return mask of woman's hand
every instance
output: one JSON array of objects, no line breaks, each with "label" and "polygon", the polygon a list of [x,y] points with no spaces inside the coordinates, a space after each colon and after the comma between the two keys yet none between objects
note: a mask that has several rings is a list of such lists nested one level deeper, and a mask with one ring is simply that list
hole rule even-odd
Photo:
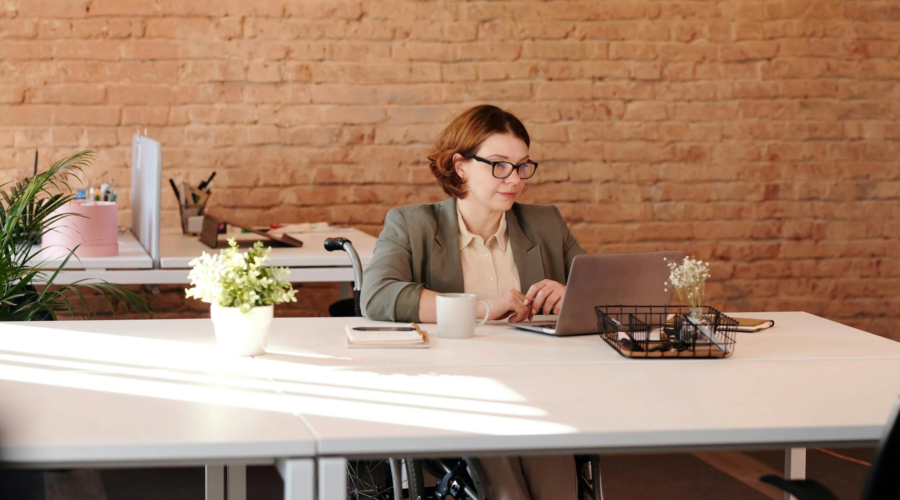
[{"label": "woman's hand", "polygon": [[543,314],[559,314],[566,287],[558,282],[549,279],[545,279],[533,285],[525,295],[526,305],[530,305],[530,312],[529,317],[539,313],[543,308]]},{"label": "woman's hand", "polygon": [[[511,288],[500,294],[489,298],[485,301],[490,305],[490,320],[500,320],[508,317],[510,323],[518,323],[530,319],[532,315],[531,310],[527,304],[525,295],[515,289]],[[479,311],[483,315],[484,311]]]}]

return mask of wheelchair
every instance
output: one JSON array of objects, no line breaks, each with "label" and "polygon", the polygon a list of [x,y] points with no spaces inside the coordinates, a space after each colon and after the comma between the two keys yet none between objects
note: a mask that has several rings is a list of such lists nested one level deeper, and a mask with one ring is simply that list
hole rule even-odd
[{"label": "wheelchair", "polygon": [[[478,459],[473,457],[430,459],[406,457],[380,460],[348,460],[347,500],[444,500],[451,496],[454,500],[491,500],[490,485]],[[575,455],[578,500],[603,500],[599,455]],[[360,301],[363,274],[360,259],[350,240],[343,238],[330,238],[325,240],[324,247],[328,252],[340,250],[348,253],[354,273],[353,300],[353,316],[362,317]],[[341,310],[340,305],[335,304],[331,311]]]}]

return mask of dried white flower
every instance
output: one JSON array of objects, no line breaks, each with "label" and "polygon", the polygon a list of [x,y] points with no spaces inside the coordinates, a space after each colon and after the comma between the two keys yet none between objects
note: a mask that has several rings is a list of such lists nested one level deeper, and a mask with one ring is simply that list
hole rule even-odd
[{"label": "dried white flower", "polygon": [[708,262],[693,259],[690,257],[685,257],[681,264],[674,262],[667,262],[670,272],[669,281],[664,285],[673,287],[681,302],[693,309],[697,309],[703,305],[703,298],[706,280],[710,277]]}]

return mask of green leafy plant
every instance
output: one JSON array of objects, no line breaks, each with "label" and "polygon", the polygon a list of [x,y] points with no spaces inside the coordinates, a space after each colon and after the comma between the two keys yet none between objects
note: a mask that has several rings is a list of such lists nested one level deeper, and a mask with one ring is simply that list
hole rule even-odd
[{"label": "green leafy plant", "polygon": [[[151,312],[142,294],[104,281],[80,280],[68,285],[53,286],[56,278],[72,257],[77,247],[69,250],[62,263],[54,270],[50,270],[49,260],[42,258],[42,248],[34,244],[64,218],[76,215],[55,212],[75,198],[69,185],[93,158],[91,151],[84,151],[57,162],[46,171],[17,183],[0,183],[0,307],[0,321],[26,321],[57,318],[57,313],[65,312],[70,315],[88,317],[92,316],[83,291],[92,291],[104,299],[112,311],[115,303],[121,304],[127,313],[131,311],[142,314]],[[82,307],[77,312],[73,305]]]},{"label": "green leafy plant", "polygon": [[224,307],[238,307],[244,315],[254,307],[273,305],[291,301],[296,303],[295,292],[288,280],[289,272],[286,268],[270,267],[265,265],[271,253],[271,248],[263,249],[263,242],[257,242],[245,253],[241,253],[234,238],[230,238],[228,248],[222,249],[220,255],[211,255],[204,252],[200,258],[192,260],[189,264],[193,266],[189,276],[193,288],[186,289],[186,295],[206,302]]}]

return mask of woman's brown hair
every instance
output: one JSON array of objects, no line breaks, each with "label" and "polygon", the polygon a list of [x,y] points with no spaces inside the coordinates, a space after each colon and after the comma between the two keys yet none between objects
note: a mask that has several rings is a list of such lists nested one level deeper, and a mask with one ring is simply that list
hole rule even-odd
[{"label": "woman's brown hair", "polygon": [[455,171],[453,158],[456,153],[467,157],[476,153],[479,146],[490,136],[497,133],[509,133],[520,139],[530,148],[530,138],[524,126],[519,119],[512,114],[495,106],[489,105],[478,105],[467,110],[453,120],[440,134],[429,157],[431,171],[445,192],[450,196],[456,198],[463,198],[467,192],[465,183]]}]

